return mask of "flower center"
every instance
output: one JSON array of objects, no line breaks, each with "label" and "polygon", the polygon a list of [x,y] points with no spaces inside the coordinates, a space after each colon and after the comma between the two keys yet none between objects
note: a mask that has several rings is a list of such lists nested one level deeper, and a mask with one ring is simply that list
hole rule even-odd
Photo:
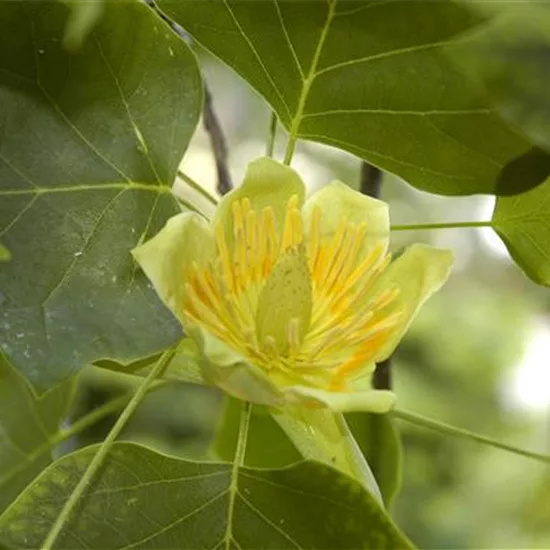
[{"label": "flower center", "polygon": [[[186,286],[186,300],[183,310],[189,321],[198,324],[257,364],[266,369],[283,384],[302,383],[335,390],[344,389],[347,382],[359,373],[364,365],[372,361],[377,351],[397,327],[400,315],[393,302],[399,291],[391,289],[375,292],[375,284],[391,259],[380,244],[365,252],[366,223],[355,224],[342,219],[331,237],[323,237],[320,207],[314,206],[308,230],[305,234],[297,195],[289,200],[281,235],[277,230],[273,209],[268,206],[259,213],[252,209],[248,198],[233,201],[233,233],[229,237],[221,225],[216,228],[218,258],[205,267],[194,266]],[[260,338],[258,332],[258,305],[261,294],[276,265],[289,255],[298,251],[304,256],[311,293],[311,310],[306,327],[298,317],[289,317],[285,329],[286,343],[282,346],[269,334]],[[274,312],[281,304],[273,303]]]}]

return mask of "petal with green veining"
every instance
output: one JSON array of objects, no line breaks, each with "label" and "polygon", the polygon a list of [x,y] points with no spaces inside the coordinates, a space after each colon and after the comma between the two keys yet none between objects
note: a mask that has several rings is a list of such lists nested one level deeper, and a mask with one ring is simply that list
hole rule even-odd
[{"label": "petal with green veining", "polygon": [[388,307],[393,311],[400,311],[400,317],[396,328],[388,339],[376,354],[375,361],[381,361],[388,357],[394,350],[422,305],[431,295],[440,289],[449,276],[453,261],[452,251],[439,249],[424,244],[414,244],[407,248],[403,254],[394,261],[390,265],[382,275],[376,289],[391,288],[397,288],[400,292]]},{"label": "petal with green veining", "polygon": [[309,234],[314,210],[317,206],[320,210],[320,237],[329,237],[336,233],[338,227],[343,219],[355,224],[366,223],[365,238],[362,253],[359,260],[378,244],[382,245],[383,251],[387,249],[389,237],[389,218],[388,207],[385,202],[367,196],[352,189],[344,183],[337,181],[333,181],[310,197],[306,202],[302,210],[305,233]]},{"label": "petal with green veining", "polygon": [[132,254],[154,286],[161,299],[183,324],[182,307],[184,300],[187,278],[194,264],[201,266],[205,265],[216,256],[215,242],[207,221],[196,213],[185,212],[170,218],[161,231],[150,240],[132,250]]}]

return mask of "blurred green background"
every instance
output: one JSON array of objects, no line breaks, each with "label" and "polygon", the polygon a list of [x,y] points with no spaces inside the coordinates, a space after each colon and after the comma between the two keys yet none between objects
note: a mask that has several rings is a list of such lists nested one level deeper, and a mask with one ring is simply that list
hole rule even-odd
[{"label": "blurred green background", "polygon": [[[399,407],[491,436],[514,445],[550,454],[550,293],[527,279],[510,259],[499,239],[488,228],[393,232],[392,237],[394,250],[418,240],[454,250],[456,260],[452,277],[444,289],[427,303],[394,357],[392,369]],[[402,489],[392,509],[399,524],[419,548],[550,548],[550,467],[473,442],[456,439],[400,421],[396,422],[404,444],[405,453]],[[152,445],[161,451],[186,457],[198,457],[207,451],[219,415],[221,400],[216,390],[176,383],[151,393],[129,424],[123,437]],[[249,160],[265,153],[270,113],[264,102],[238,77],[207,55],[200,53],[214,103],[228,140],[232,177],[238,183]],[[403,224],[490,219],[493,203],[489,197],[446,198],[419,192],[390,175],[385,175],[381,197],[389,203],[392,224]],[[300,143],[293,164],[313,191],[336,177],[354,187],[358,184],[360,163],[356,158],[332,148],[309,143]],[[135,381],[91,367],[80,380],[74,417],[81,415],[129,388]],[[213,192],[215,185],[215,169],[207,135],[200,127],[181,165],[185,172]],[[103,439],[115,417],[96,425],[77,440],[67,442],[64,449]],[[208,214],[210,205],[177,180],[175,192],[200,205]],[[286,136],[279,127],[275,158],[282,159]]]}]

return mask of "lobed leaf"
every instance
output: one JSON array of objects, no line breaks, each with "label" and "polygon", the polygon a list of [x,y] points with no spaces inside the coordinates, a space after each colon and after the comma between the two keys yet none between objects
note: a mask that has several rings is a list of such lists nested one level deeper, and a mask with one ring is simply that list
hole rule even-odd
[{"label": "lobed leaf", "polygon": [[0,351],[0,513],[2,513],[15,498],[52,460],[53,443],[65,416],[72,397],[73,381],[67,381],[39,397],[34,394],[27,383]]},{"label": "lobed leaf", "polygon": [[494,111],[489,101],[447,56],[448,49],[456,45],[459,36],[481,23],[482,17],[455,1],[435,2],[428,0],[340,0],[296,2],[284,0],[257,3],[246,0],[205,1],[199,0],[158,0],[161,9],[185,28],[194,39],[230,66],[269,102],[292,137],[317,141],[346,150],[385,170],[395,173],[416,187],[431,192],[450,195],[481,193],[514,194],[539,184],[550,172],[548,161],[543,175],[527,163],[519,179],[509,166],[521,161],[532,148],[531,143],[509,127]]},{"label": "lobed leaf", "polygon": [[170,189],[180,160],[197,122],[201,105],[201,81],[196,61],[188,48],[150,8],[138,0],[105,3],[103,14],[78,52],[70,53],[61,45],[69,8],[56,1],[26,2],[0,2],[0,130],[2,134],[0,153],[0,238],[12,259],[0,263],[0,346],[12,364],[38,388],[48,388],[96,359],[112,359],[123,363],[163,350],[180,336],[179,326],[160,302],[128,252],[141,241],[156,233],[168,218],[181,210]]},{"label": "lobed leaf", "polygon": [[[258,469],[223,463],[183,461],[161,455],[135,444],[117,443],[107,459],[100,478],[90,487],[76,514],[63,528],[56,548],[103,548],[254,549],[336,548],[353,550],[372,548],[380,549],[411,548],[410,544],[371,497],[358,483],[326,466],[315,462],[303,462],[284,469]],[[0,545],[21,548],[39,548],[55,518],[95,452],[93,446],[59,459],[32,485],[0,519]]]},{"label": "lobed leaf", "polygon": [[[491,97],[495,106],[502,115],[520,128],[535,143],[548,150],[550,146],[550,99],[548,93],[550,85],[550,73],[548,69],[548,60],[550,56],[550,8],[547,2],[535,1],[525,2],[502,2],[480,3],[478,9],[487,10],[491,16],[486,24],[467,35],[467,39],[452,53],[452,57],[481,84]],[[545,155],[547,170],[549,158]]]},{"label": "lobed leaf", "polygon": [[498,197],[492,219],[492,226],[505,243],[513,259],[535,283],[546,286],[550,286],[550,178],[543,183],[543,184],[528,192],[512,197]]}]

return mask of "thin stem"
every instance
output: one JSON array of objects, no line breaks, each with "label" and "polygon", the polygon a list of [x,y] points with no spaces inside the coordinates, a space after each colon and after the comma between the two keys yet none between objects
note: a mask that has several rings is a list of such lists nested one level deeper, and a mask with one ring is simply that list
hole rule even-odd
[{"label": "thin stem", "polygon": [[242,412],[241,412],[237,444],[234,463],[239,467],[243,467],[246,451],[250,419],[251,415],[251,405],[247,402],[243,402],[242,407]]},{"label": "thin stem", "polygon": [[[105,417],[117,411],[130,400],[130,395],[122,395],[111,400],[100,407],[83,416],[67,428],[60,430],[49,439],[37,447],[30,453],[25,456],[17,465],[0,476],[0,485],[1,485],[22,471],[31,463],[47,451],[88,428]],[[162,380],[149,388],[149,392],[153,391],[165,385],[166,381]]]},{"label": "thin stem", "polygon": [[[129,401],[130,397],[127,393],[113,399],[95,409],[78,419],[68,427],[59,431],[50,442],[50,446],[54,446],[82,432],[104,418],[116,412]],[[149,386],[148,393],[166,385],[166,381],[160,380]]]},{"label": "thin stem", "polygon": [[390,227],[391,231],[425,230],[442,229],[467,228],[486,227],[492,227],[492,221],[473,221],[469,222],[459,222],[437,223],[420,224],[400,225],[393,225]]},{"label": "thin stem", "polygon": [[203,111],[203,121],[204,127],[209,135],[211,145],[215,160],[218,180],[217,185],[217,191],[222,196],[231,190],[233,187],[227,163],[228,155],[225,137],[220,123],[214,109],[212,96],[209,88],[205,81],[204,88],[205,97]]},{"label": "thin stem", "polygon": [[177,195],[174,195],[179,205],[185,207],[186,209],[196,213],[203,217],[207,217],[203,212],[190,202],[183,198]]},{"label": "thin stem", "polygon": [[327,16],[319,37],[308,72],[303,81],[297,107],[289,129],[289,135],[283,164],[290,165],[295,149],[307,99],[312,85],[317,75],[317,68],[324,44],[328,34],[331,23],[335,15],[337,0],[329,0]]},{"label": "thin stem", "polygon": [[391,414],[395,417],[408,422],[452,436],[470,440],[497,448],[518,455],[536,460],[550,465],[550,455],[546,455],[518,448],[479,434],[441,422],[433,420],[411,412],[400,410],[394,410]]},{"label": "thin stem", "polygon": [[243,466],[245,458],[251,412],[251,404],[248,402],[242,402],[242,406],[239,424],[237,444],[231,474],[231,480],[229,490],[229,497],[228,510],[227,525],[225,537],[225,549],[230,550],[233,537],[232,530],[235,499],[238,489],[238,477],[239,468]]},{"label": "thin stem", "polygon": [[193,179],[187,174],[178,169],[177,174],[186,184],[205,198],[212,204],[216,206],[218,204],[218,200],[205,189],[197,182]]},{"label": "thin stem", "polygon": [[41,550],[51,550],[65,525],[68,521],[77,504],[103,463],[110,450],[129,419],[135,411],[156,378],[162,374],[175,353],[174,347],[164,352],[147,377],[139,387],[125,408],[102,444],[90,462],[86,470],[72,492],[62,509],[45,539]]},{"label": "thin stem", "polygon": [[273,158],[275,145],[277,129],[277,117],[274,111],[272,111],[270,121],[268,139],[266,146],[266,155]]}]

